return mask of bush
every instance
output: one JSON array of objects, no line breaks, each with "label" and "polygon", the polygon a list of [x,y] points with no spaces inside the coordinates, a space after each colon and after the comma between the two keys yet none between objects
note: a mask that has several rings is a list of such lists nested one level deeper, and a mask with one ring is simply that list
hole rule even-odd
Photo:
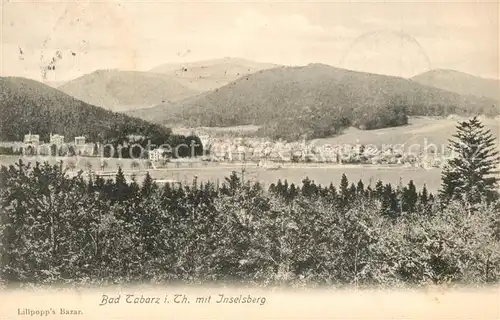
[{"label": "bush", "polygon": [[206,283],[216,281],[230,281],[261,286],[276,285],[302,286],[325,285],[383,286],[387,287],[435,284],[478,284],[499,283],[500,272],[500,203],[482,204],[472,215],[459,204],[450,203],[444,210],[424,188],[418,193],[413,185],[395,188],[379,181],[375,187],[350,184],[344,175],[339,191],[333,186],[323,187],[306,178],[301,187],[279,181],[266,191],[259,184],[243,181],[235,172],[219,186],[209,183],[198,185],[157,185],[148,175],[141,185],[134,181],[127,183],[120,169],[114,181],[92,176],[86,181],[81,174],[69,178],[61,165],[37,164],[32,168],[21,163],[0,169],[0,179],[5,184],[0,190],[1,211],[0,282],[8,286],[63,283],[104,285],[109,283],[154,282]]}]

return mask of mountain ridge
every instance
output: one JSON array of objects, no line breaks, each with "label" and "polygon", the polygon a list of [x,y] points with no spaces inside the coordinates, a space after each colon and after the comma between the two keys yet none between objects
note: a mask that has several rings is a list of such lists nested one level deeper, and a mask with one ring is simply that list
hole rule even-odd
[{"label": "mountain ridge", "polygon": [[194,93],[194,91],[184,86],[168,75],[157,73],[138,71],[111,69],[100,69],[67,82],[57,87],[61,91],[87,103],[103,107],[115,111],[124,111],[139,108],[143,108],[159,104],[165,101],[175,101],[186,97]]},{"label": "mountain ridge", "polygon": [[479,97],[484,97],[494,99],[498,102],[500,99],[500,80],[498,79],[479,77],[463,72],[450,69],[445,69],[439,68],[437,69],[433,69],[410,78],[410,80],[426,85],[434,87],[463,95],[471,95]]},{"label": "mountain ridge", "polygon": [[[279,136],[279,130],[286,130],[285,123],[292,127],[305,128],[314,136],[315,127],[342,127],[343,120],[366,130],[405,123],[403,115],[438,115],[478,113],[493,114],[492,105],[494,101],[490,99],[466,96],[425,85],[408,79],[349,70],[316,63],[305,66],[273,68],[259,71],[239,78],[222,87],[173,103],[160,105],[153,108],[134,111],[130,114],[146,119],[162,123],[179,121],[191,126],[227,126],[251,124],[267,126],[268,134]],[[325,115],[332,112],[336,113],[335,117]]]},{"label": "mountain ridge", "polygon": [[198,92],[202,92],[215,89],[221,87],[242,76],[256,72],[261,70],[279,67],[279,65],[268,63],[257,62],[242,58],[224,57],[226,58],[180,63],[170,63],[159,65],[149,71],[169,74],[182,84],[191,89]]}]

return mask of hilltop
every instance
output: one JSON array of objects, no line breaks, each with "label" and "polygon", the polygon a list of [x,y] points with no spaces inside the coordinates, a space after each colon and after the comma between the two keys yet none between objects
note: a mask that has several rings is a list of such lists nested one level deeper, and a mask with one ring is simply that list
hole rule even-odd
[{"label": "hilltop", "polygon": [[422,84],[457,93],[463,95],[473,95],[479,97],[486,97],[498,101],[500,97],[500,80],[483,78],[452,70],[446,69],[434,69],[411,78],[411,80]]},{"label": "hilltop", "polygon": [[99,70],[65,83],[58,87],[59,90],[87,103],[103,107],[115,111],[122,111],[150,107],[166,102],[172,102],[190,96],[196,92],[184,86],[174,79],[169,75],[149,72],[114,70]]},{"label": "hilltop", "polygon": [[183,85],[197,92],[201,92],[221,87],[245,75],[253,73],[258,71],[277,67],[277,65],[269,63],[261,63],[239,58],[234,58],[226,57],[226,58],[183,63],[169,63],[158,66],[149,71],[151,72],[167,74],[172,76],[176,80]]},{"label": "hilltop", "polygon": [[43,82],[43,83],[51,87],[56,88],[60,87],[61,86],[67,82],[65,81],[47,81]]},{"label": "hilltop", "polygon": [[462,95],[423,85],[409,79],[345,70],[321,64],[312,64],[302,67],[285,67],[263,70],[240,78],[220,88],[185,99],[175,103],[163,104],[153,108],[135,111],[131,114],[153,121],[166,124],[183,123],[189,126],[228,126],[252,124],[263,125],[260,133],[277,138],[295,139],[305,135],[310,138],[325,137],[340,132],[344,127],[352,126],[364,129],[373,129],[407,124],[407,115],[415,115],[482,114],[494,115],[496,111],[492,107],[495,100]]},{"label": "hilltop", "polygon": [[41,139],[48,140],[50,132],[64,135],[67,141],[81,135],[85,136],[91,141],[107,141],[117,139],[127,134],[140,134],[151,138],[156,137],[166,138],[171,135],[171,130],[159,125],[152,124],[146,121],[110,111],[85,103],[51,87],[34,80],[16,77],[0,77],[0,115],[0,141],[22,141],[25,133],[30,132],[40,134]]}]

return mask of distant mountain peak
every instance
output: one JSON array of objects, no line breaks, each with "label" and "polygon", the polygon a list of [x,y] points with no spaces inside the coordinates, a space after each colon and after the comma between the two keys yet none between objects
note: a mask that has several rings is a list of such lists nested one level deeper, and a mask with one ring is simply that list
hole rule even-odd
[{"label": "distant mountain peak", "polygon": [[[120,71],[119,69],[115,68],[109,68],[105,69],[97,69],[92,72],[86,75],[96,74],[100,74],[105,73],[117,72]],[[124,71],[126,70],[121,70]]]},{"label": "distant mountain peak", "polygon": [[330,65],[322,63],[310,63],[306,65],[309,67],[316,67],[331,68],[335,68]]},{"label": "distant mountain peak", "polygon": [[486,97],[498,100],[500,96],[500,81],[497,79],[484,78],[476,76],[463,72],[450,69],[433,69],[413,77],[410,80],[426,85],[464,95],[471,95],[479,97]]},{"label": "distant mountain peak", "polygon": [[143,71],[139,71],[112,69],[99,69],[91,73],[70,81],[58,87],[58,89],[83,101],[92,104],[116,111],[120,111],[153,106],[166,101],[173,101],[187,97],[195,93],[169,75]]},{"label": "distant mountain peak", "polygon": [[263,70],[278,67],[278,65],[266,63],[257,62],[242,58],[226,56],[222,58],[209,60],[175,63],[166,63],[149,70],[152,72],[171,75],[182,84],[193,90],[200,92],[212,90],[223,86],[241,77]]}]

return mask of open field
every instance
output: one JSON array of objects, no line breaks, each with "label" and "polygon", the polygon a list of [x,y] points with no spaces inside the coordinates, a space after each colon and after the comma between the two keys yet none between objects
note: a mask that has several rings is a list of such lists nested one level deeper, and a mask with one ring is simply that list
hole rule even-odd
[{"label": "open field", "polygon": [[[197,176],[198,182],[211,181],[215,183],[218,179],[221,183],[233,170],[240,174],[243,172],[245,180],[259,181],[267,188],[271,183],[275,183],[279,179],[286,180],[290,183],[300,184],[305,177],[323,185],[328,185],[332,182],[337,186],[340,182],[341,177],[344,172],[351,183],[361,179],[366,185],[371,182],[372,186],[379,180],[396,185],[401,181],[405,184],[412,180],[419,188],[425,183],[430,192],[434,192],[440,187],[440,169],[434,168],[429,170],[414,168],[379,166],[343,165],[297,164],[290,166],[285,166],[279,169],[272,170],[260,167],[253,164],[207,163],[206,167],[203,163],[180,163],[178,168],[175,163],[169,163],[167,169],[146,169],[144,161],[132,171],[131,164],[134,160],[128,159],[107,159],[108,165],[105,169],[106,174],[113,174],[120,164],[129,177],[133,174],[137,177],[138,181],[142,181],[144,175],[148,170],[153,178],[159,180],[175,180],[190,183]],[[86,158],[80,157],[79,161],[75,158],[69,158],[63,159],[65,166],[70,162],[75,163],[77,169],[87,170],[89,162],[93,171],[100,172],[99,158]],[[0,164],[6,165],[18,162],[19,156],[0,156]],[[47,160],[51,163],[56,163],[59,159],[47,157],[32,158],[30,159],[24,158],[25,162],[43,161]]]},{"label": "open field", "polygon": [[189,135],[193,132],[199,135],[208,135],[214,137],[233,137],[250,136],[255,135],[261,126],[253,125],[240,125],[242,126],[220,127],[198,127],[194,128],[178,127],[172,127],[172,132],[175,134]]},{"label": "open field", "polygon": [[[411,179],[419,187],[426,184],[429,191],[434,192],[439,188],[441,182],[440,169],[434,169],[428,170],[413,168],[404,168],[400,167],[388,168],[362,167],[354,168],[350,166],[344,168],[340,167],[308,167],[286,168],[275,170],[267,170],[263,168],[256,167],[246,168],[243,172],[245,180],[259,181],[267,188],[271,183],[275,183],[279,179],[284,180],[299,185],[306,176],[317,183],[324,185],[328,185],[332,182],[337,187],[340,183],[341,177],[344,172],[350,181],[356,183],[361,179],[367,186],[370,182],[373,187],[378,179],[396,186],[400,180],[406,185]],[[153,170],[149,172],[154,179],[171,179],[182,181],[191,182],[197,176],[198,181],[223,181],[225,177],[235,171],[241,174],[244,167],[241,166],[227,167],[215,167],[205,168],[158,170]]]},{"label": "open field", "polygon": [[[416,146],[420,146],[422,151],[425,145],[436,144],[440,153],[442,148],[446,149],[449,140],[456,131],[456,126],[458,121],[463,121],[469,118],[451,117],[444,119],[439,119],[432,117],[410,117],[408,125],[374,130],[360,130],[352,127],[347,130],[341,135],[334,137],[321,139],[317,139],[312,141],[315,145],[329,144],[333,145],[342,144],[354,144],[358,143],[367,145],[371,144],[375,146],[405,144],[405,150],[412,145],[416,145],[411,149],[414,151],[420,150]],[[485,127],[485,129],[489,129],[497,138],[500,136],[500,120],[488,118],[481,118],[481,121]]]},{"label": "open field", "polygon": [[[69,167],[74,166],[75,169],[85,169],[100,170],[101,164],[101,157],[64,157],[42,156],[31,156],[25,157],[10,155],[0,155],[0,165],[8,165],[17,163],[19,159],[26,163],[33,163],[38,162],[42,163],[47,162],[51,164],[55,164],[62,161],[65,166]],[[104,160],[107,164],[105,169],[110,170],[117,170],[119,166],[126,170],[132,168],[133,159],[104,158]],[[136,169],[145,168],[146,162],[137,160],[135,161],[140,164]]]}]

